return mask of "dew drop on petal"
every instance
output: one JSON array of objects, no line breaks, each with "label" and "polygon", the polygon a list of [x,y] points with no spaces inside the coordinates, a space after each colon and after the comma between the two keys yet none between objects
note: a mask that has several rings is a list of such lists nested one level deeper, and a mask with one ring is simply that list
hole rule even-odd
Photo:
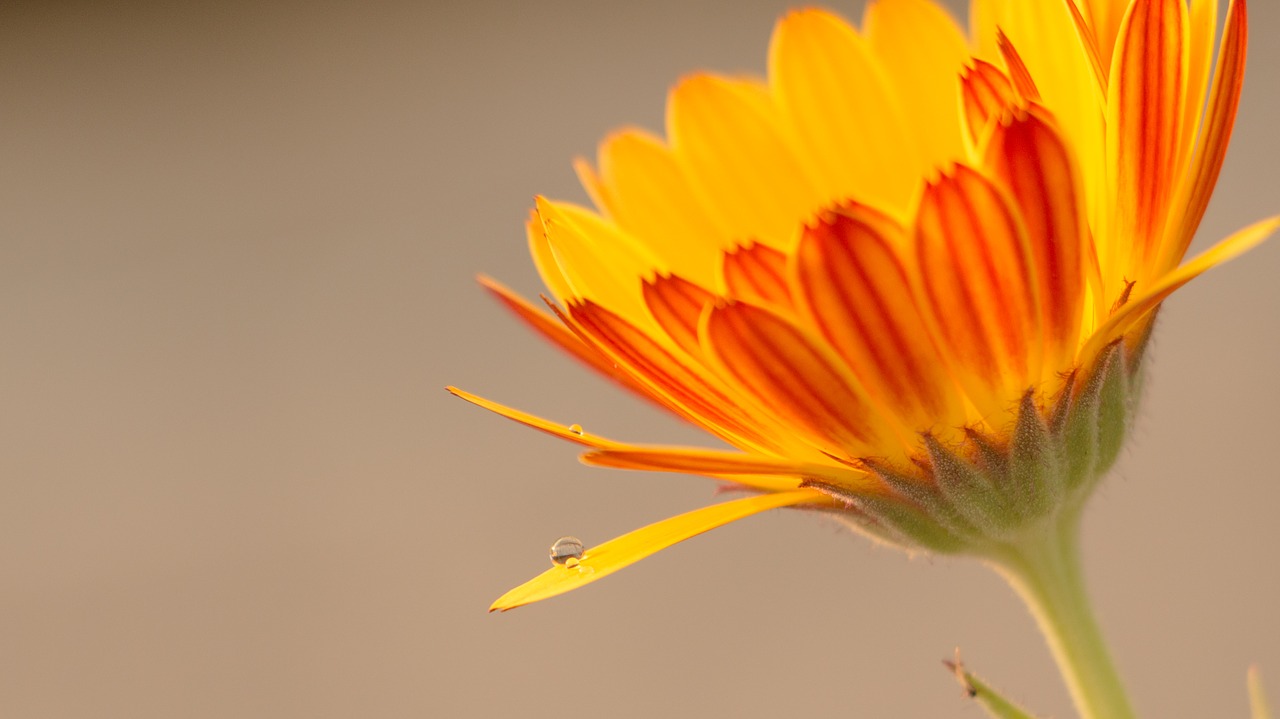
[{"label": "dew drop on petal", "polygon": [[584,434],[584,431],[581,425],[576,423],[569,426],[569,433],[580,436]]},{"label": "dew drop on petal", "polygon": [[583,555],[585,547],[581,540],[567,535],[557,540],[550,549],[550,557],[553,563],[557,565],[572,567],[577,566]]}]

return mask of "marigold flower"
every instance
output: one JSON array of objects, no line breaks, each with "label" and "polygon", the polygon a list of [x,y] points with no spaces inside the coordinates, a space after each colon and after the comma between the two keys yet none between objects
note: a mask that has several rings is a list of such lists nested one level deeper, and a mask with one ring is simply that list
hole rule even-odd
[{"label": "marigold flower", "polygon": [[781,18],[770,43],[767,80],[696,73],[677,83],[668,100],[665,139],[631,128],[605,138],[596,163],[576,165],[597,209],[539,198],[527,226],[531,254],[551,295],[549,315],[488,278],[484,286],[538,332],[597,371],[735,448],[728,451],[626,444],[544,420],[458,390],[462,398],[585,448],[588,465],[706,475],[752,492],[750,496],[686,513],[590,548],[572,566],[556,566],[493,603],[503,610],[570,591],[695,534],[771,508],[821,508],[878,539],[934,551],[1011,558],[1034,528],[1074,514],[1119,452],[1140,378],[1145,342],[1160,303],[1192,277],[1255,246],[1280,224],[1275,217],[1242,230],[1190,261],[1182,261],[1220,173],[1245,74],[1246,2],[1231,1],[1214,66],[1217,0],[974,0],[969,38],[946,12],[928,0],[879,0],[869,5],[860,31],[833,13],[811,8]]}]

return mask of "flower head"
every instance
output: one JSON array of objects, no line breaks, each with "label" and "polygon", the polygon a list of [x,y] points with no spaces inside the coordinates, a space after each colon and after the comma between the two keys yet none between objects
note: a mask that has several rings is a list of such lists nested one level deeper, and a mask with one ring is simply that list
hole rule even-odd
[{"label": "flower head", "polygon": [[537,331],[602,374],[732,446],[732,451],[633,445],[598,437],[453,390],[472,402],[586,448],[587,464],[707,475],[750,491],[751,496],[690,512],[586,550],[575,567],[559,566],[497,600],[501,610],[569,591],[695,534],[767,509],[800,506],[828,510],[876,538],[935,551],[981,553],[1051,516],[1076,510],[1120,450],[1154,313],[1164,298],[1200,273],[1251,248],[1280,224],[1275,218],[1242,230],[1188,263],[1181,261],[1207,205],[1226,151],[1243,79],[1247,21],[1244,0],[1231,1],[1214,68],[1217,0],[974,0],[971,39],[930,0],[879,0],[870,4],[860,31],[834,14],[809,8],[780,19],[769,48],[768,80],[697,74],[680,81],[669,96],[665,139],[630,128],[605,138],[596,165],[577,163],[596,210],[539,198],[527,226],[532,255],[552,297],[549,315],[488,279],[484,284]]}]

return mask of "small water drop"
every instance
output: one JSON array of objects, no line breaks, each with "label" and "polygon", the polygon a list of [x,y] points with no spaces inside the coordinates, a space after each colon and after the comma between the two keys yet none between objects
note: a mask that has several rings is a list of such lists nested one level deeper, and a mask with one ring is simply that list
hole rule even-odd
[{"label": "small water drop", "polygon": [[555,565],[575,567],[583,556],[585,547],[581,540],[567,535],[557,540],[550,548],[550,558]]},{"label": "small water drop", "polygon": [[575,435],[581,436],[585,433],[581,425],[576,423],[569,426],[569,432]]}]

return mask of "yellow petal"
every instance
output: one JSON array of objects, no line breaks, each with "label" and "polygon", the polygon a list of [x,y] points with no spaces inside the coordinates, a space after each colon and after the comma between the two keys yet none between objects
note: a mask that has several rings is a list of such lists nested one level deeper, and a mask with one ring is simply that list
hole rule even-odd
[{"label": "yellow petal", "polygon": [[554,202],[540,197],[536,199],[538,213],[552,257],[572,292],[572,298],[557,297],[562,303],[574,298],[588,299],[607,307],[646,329],[656,329],[642,299],[640,277],[651,272],[665,270],[664,265],[650,250],[618,228],[589,210],[568,203]]},{"label": "yellow petal", "polygon": [[890,81],[906,118],[909,135],[917,140],[923,168],[928,169],[961,159],[963,150],[956,85],[956,79],[969,57],[966,38],[952,17],[940,6],[928,0],[877,0],[868,5],[864,15],[863,28],[868,41]]},{"label": "yellow petal", "polygon": [[668,136],[674,152],[697,194],[705,199],[717,222],[735,242],[755,239],[783,249],[801,221],[822,201],[779,126],[778,113],[766,89],[757,83],[702,74],[686,78],[673,89],[667,107]]},{"label": "yellow petal", "polygon": [[1249,226],[1235,233],[1145,288],[1138,287],[1136,292],[1126,301],[1090,339],[1080,355],[1083,364],[1087,364],[1108,344],[1128,331],[1148,312],[1154,308],[1175,291],[1208,269],[1237,257],[1255,247],[1280,228],[1280,215]]},{"label": "yellow petal", "polygon": [[507,418],[559,438],[594,449],[609,449],[626,447],[626,445],[585,432],[580,427],[561,425],[521,411],[500,404],[449,385],[446,390],[457,397]]},{"label": "yellow petal", "polygon": [[[905,116],[878,61],[866,43],[846,21],[824,10],[808,9],[791,12],[776,25],[769,52],[769,83],[800,151],[821,180],[819,204],[851,198],[904,212],[918,185],[923,170],[918,150],[908,134]],[[793,225],[807,218],[803,215],[792,218]]]},{"label": "yellow petal", "polygon": [[737,520],[768,510],[802,504],[829,505],[832,500],[816,490],[801,489],[793,491],[765,494],[713,505],[661,521],[588,549],[575,567],[555,566],[532,580],[508,592],[492,604],[490,611],[504,611],[562,594],[603,578],[625,567],[686,539]]},{"label": "yellow petal", "polygon": [[599,172],[597,176],[583,161],[577,164],[580,178],[590,190],[597,205],[630,234],[641,240],[665,260],[671,270],[700,284],[710,285],[715,276],[721,250],[728,248],[733,242],[726,229],[716,224],[671,151],[661,140],[640,130],[628,129],[613,133],[600,144],[598,156]]}]

